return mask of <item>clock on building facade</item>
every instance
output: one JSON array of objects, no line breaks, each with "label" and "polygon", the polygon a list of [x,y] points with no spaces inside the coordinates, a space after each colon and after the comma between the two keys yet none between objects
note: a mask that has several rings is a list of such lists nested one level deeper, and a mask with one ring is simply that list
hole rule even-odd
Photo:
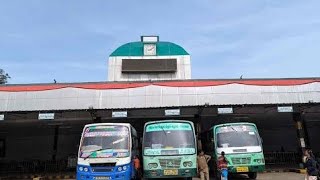
[{"label": "clock on building facade", "polygon": [[152,43],[145,43],[144,46],[144,55],[147,56],[155,56],[156,54],[156,44]]}]

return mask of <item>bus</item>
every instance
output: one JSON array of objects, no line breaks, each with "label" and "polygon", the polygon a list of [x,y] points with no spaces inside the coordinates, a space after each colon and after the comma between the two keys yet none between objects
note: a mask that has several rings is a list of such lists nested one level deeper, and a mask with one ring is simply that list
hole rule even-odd
[{"label": "bus", "polygon": [[197,174],[197,169],[196,160],[197,156],[196,139],[194,126],[192,122],[183,120],[162,120],[160,121],[147,122],[144,127],[143,140],[143,153],[143,166],[144,178],[150,179],[155,178],[175,178],[182,177],[188,179],[190,179]]},{"label": "bus", "polygon": [[93,179],[97,180],[120,179],[130,179],[135,177],[135,172],[132,161],[134,155],[138,155],[138,139],[136,130],[128,123],[98,123],[85,125],[83,130],[78,153],[77,168],[77,179],[79,180],[86,179],[84,180]]},{"label": "bus", "polygon": [[204,149],[207,153],[211,153],[213,161],[209,164],[211,169],[213,169],[218,180],[221,177],[217,167],[217,160],[223,150],[225,152],[225,156],[228,161],[228,169],[229,173],[242,174],[247,174],[250,179],[257,179],[257,172],[263,172],[265,168],[265,163],[262,144],[262,141],[259,135],[256,125],[252,123],[239,123],[229,123],[217,125],[212,128],[208,131],[202,134],[202,140]]}]

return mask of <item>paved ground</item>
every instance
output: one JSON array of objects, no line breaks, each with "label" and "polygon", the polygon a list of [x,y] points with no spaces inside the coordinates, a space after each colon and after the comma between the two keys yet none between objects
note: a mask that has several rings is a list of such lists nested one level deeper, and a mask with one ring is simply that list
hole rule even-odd
[{"label": "paved ground", "polygon": [[[303,180],[305,175],[303,174],[296,173],[292,172],[284,173],[286,172],[281,173],[279,172],[277,173],[264,173],[258,174],[258,176],[257,180]],[[230,180],[249,180],[249,178],[247,176],[243,175],[236,175],[238,176],[233,176],[228,179]],[[200,180],[200,178],[193,178],[193,180]],[[21,179],[33,179],[31,178],[18,178]],[[63,178],[50,178],[53,179],[59,179],[61,180]],[[64,180],[75,180],[73,179],[69,179],[65,178]],[[214,180],[212,177],[210,180]],[[38,178],[41,180],[42,180],[42,178]],[[0,180],[2,179],[0,176]],[[167,180],[169,179],[165,179],[163,180]],[[2,178],[5,179],[7,178]]]},{"label": "paved ground", "polygon": [[[258,174],[258,176],[257,180],[303,180],[304,178],[304,174],[292,173],[260,173],[262,174]],[[249,178],[247,176],[243,175],[237,175],[239,176],[230,177],[229,180],[249,180]],[[199,180],[201,178],[192,178],[195,180]],[[212,180],[214,180],[213,178]]]}]

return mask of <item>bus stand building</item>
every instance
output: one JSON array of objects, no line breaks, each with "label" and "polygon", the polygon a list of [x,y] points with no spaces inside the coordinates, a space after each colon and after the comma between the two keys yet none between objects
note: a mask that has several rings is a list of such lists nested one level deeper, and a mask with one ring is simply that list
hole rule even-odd
[{"label": "bus stand building", "polygon": [[116,49],[109,57],[108,64],[108,82],[97,82],[42,84],[14,84],[0,86],[0,166],[5,167],[1,171],[36,171],[40,168],[44,168],[48,171],[62,171],[68,168],[74,168],[75,163],[71,161],[77,155],[82,129],[87,123],[106,122],[130,122],[142,136],[143,124],[153,120],[172,119],[192,120],[196,125],[198,140],[198,148],[202,148],[200,134],[217,124],[229,122],[252,122],[256,124],[262,137],[267,167],[274,165],[286,167],[291,166],[297,166],[301,161],[301,153],[306,148],[311,148],[314,153],[320,153],[320,78],[254,79],[191,79],[191,58],[187,51],[179,45],[169,42],[160,41],[158,36],[143,36],[140,41],[125,44]]}]

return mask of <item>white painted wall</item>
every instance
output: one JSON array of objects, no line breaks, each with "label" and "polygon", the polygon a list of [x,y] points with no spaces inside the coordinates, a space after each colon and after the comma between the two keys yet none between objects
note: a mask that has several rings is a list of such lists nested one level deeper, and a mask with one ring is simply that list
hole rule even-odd
[{"label": "white painted wall", "polygon": [[[138,81],[159,80],[178,80],[191,79],[191,63],[190,56],[188,55],[184,55],[182,56],[134,56],[136,57],[128,56],[124,56],[110,57],[108,63],[108,81]],[[160,59],[177,59],[177,71],[173,73],[157,73],[159,74],[151,73],[153,74],[147,73],[139,73],[141,74],[135,73],[122,73],[122,59]]]}]

